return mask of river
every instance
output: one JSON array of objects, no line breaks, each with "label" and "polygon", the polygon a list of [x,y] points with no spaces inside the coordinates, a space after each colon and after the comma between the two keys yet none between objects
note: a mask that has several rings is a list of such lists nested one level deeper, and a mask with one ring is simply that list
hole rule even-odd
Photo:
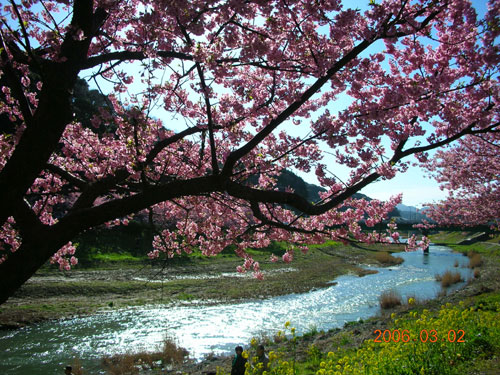
[{"label": "river", "polygon": [[[40,375],[63,373],[62,367],[75,356],[79,357],[88,374],[98,374],[100,359],[106,355],[144,350],[153,351],[158,349],[166,334],[174,338],[190,352],[190,356],[199,359],[211,353],[217,354],[232,352],[235,345],[246,345],[252,337],[269,336],[281,329],[286,321],[290,321],[300,335],[313,329],[324,330],[343,326],[347,322],[370,317],[379,312],[378,298],[382,292],[392,289],[397,291],[405,298],[412,296],[424,299],[435,298],[440,290],[440,284],[435,281],[435,275],[448,270],[459,270],[465,280],[471,277],[467,258],[445,247],[431,245],[429,255],[418,252],[396,254],[405,260],[402,264],[385,268],[373,268],[379,272],[362,277],[347,275],[336,278],[331,287],[302,294],[293,294],[235,304],[216,305],[146,306],[104,313],[86,317],[46,322],[15,330],[0,332],[0,373]],[[460,288],[465,284],[461,282],[452,288]],[[461,265],[454,269],[455,260]]]}]

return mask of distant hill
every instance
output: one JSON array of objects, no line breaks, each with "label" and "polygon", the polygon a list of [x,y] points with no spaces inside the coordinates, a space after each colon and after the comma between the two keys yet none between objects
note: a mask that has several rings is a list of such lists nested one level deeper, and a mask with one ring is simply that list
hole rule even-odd
[{"label": "distant hill", "polygon": [[[320,200],[319,193],[322,192],[326,192],[327,190],[320,186],[314,184],[306,183],[303,179],[292,172],[288,170],[284,170],[278,178],[277,181],[277,186],[280,191],[283,191],[288,188],[292,188],[298,194],[304,197],[310,202],[317,202]],[[369,201],[373,199],[363,194],[359,193],[355,193],[353,196],[354,199],[365,199]],[[399,217],[400,213],[398,209],[396,209],[389,213],[389,217]]]},{"label": "distant hill", "polygon": [[414,222],[421,222],[422,220],[426,220],[430,222],[433,221],[424,214],[422,213],[423,209],[419,209],[413,206],[408,206],[403,204],[399,204],[398,203],[397,208],[400,214],[399,216],[401,220],[401,221]]},{"label": "distant hill", "polygon": [[[277,182],[278,190],[283,191],[289,187],[293,189],[298,194],[305,197],[308,201],[312,202],[316,202],[320,199],[319,194],[321,192],[326,192],[327,190],[320,186],[314,184],[306,183],[303,179],[292,172],[288,170],[284,170],[278,178]],[[359,199],[363,199],[372,200],[368,196],[359,193],[355,193],[352,198]]]}]

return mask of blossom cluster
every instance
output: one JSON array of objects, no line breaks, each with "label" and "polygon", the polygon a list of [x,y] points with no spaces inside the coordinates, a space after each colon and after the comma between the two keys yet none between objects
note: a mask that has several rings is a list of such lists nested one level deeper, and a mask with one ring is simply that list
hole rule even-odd
[{"label": "blossom cluster", "polygon": [[62,247],[51,257],[50,262],[52,264],[58,264],[60,270],[65,270],[67,271],[71,269],[71,266],[75,266],[78,262],[78,259],[74,256],[76,249],[70,241]]}]

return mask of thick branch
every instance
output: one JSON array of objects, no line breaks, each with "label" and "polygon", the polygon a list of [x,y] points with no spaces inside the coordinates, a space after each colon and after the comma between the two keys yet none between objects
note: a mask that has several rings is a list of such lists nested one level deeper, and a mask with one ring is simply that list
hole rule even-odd
[{"label": "thick branch", "polygon": [[150,164],[163,149],[176,142],[190,135],[206,131],[206,129],[195,127],[190,127],[163,140],[156,143],[152,150],[148,153],[145,164]]},{"label": "thick branch", "polygon": [[23,239],[32,237],[31,233],[35,231],[39,231],[44,228],[49,228],[41,223],[38,217],[26,201],[24,200],[19,206],[14,215],[15,220],[20,229]]},{"label": "thick branch", "polygon": [[[143,60],[149,57],[141,51],[117,51],[88,58],[85,62],[83,62],[80,66],[82,70],[89,69],[102,64],[117,60],[120,61]],[[158,57],[167,58],[178,58],[184,60],[192,61],[195,59],[193,57],[187,54],[173,51],[161,51],[157,52]]]},{"label": "thick branch", "polygon": [[48,163],[46,166],[46,170],[47,170],[54,174],[58,175],[70,183],[74,185],[80,189],[84,189],[87,185],[87,182],[84,181],[75,176],[62,168],[53,164]]},{"label": "thick branch", "polygon": [[197,62],[196,64],[197,70],[200,80],[201,88],[204,96],[207,115],[208,128],[209,134],[209,139],[211,155],[211,162],[214,175],[215,174],[219,174],[219,168],[217,160],[216,152],[216,148],[214,134],[214,126],[212,114],[211,105],[209,97],[208,88],[206,84],[203,71],[201,65]]},{"label": "thick branch", "polygon": [[[11,90],[12,96],[18,101],[20,109],[27,126],[29,126],[32,124],[33,116],[32,110],[29,102],[25,95],[18,72],[14,69],[10,60],[8,56],[7,50],[11,50],[11,46],[7,46],[3,37],[3,33],[0,33],[0,36],[2,44],[2,52],[0,53],[0,57],[2,61],[3,69],[6,79],[7,83]],[[18,46],[14,44],[10,44],[15,47],[13,49]]]},{"label": "thick branch", "polygon": [[483,129],[472,130],[476,123],[476,121],[465,128],[461,131],[452,136],[437,142],[424,146],[411,148],[404,151],[400,150],[394,156],[392,160],[396,162],[407,156],[412,154],[424,152],[447,145],[454,141],[459,139],[466,135],[482,134],[495,131],[495,128],[499,126],[500,122],[495,123]]},{"label": "thick branch", "polygon": [[308,230],[296,227],[290,224],[286,224],[281,222],[270,220],[264,215],[260,209],[258,202],[251,202],[251,206],[252,212],[255,218],[259,219],[263,225],[270,225],[268,226],[284,229],[291,232],[295,232],[307,234],[326,233],[325,231],[317,230]]},{"label": "thick branch", "polygon": [[325,203],[318,205],[311,204],[310,202],[300,195],[295,193],[279,191],[268,191],[257,189],[232,182],[229,182],[225,185],[227,193],[235,197],[252,202],[269,203],[284,205],[288,205],[308,215],[320,215],[337,206],[367,185],[381,176],[377,173],[373,173],[358,183],[348,188],[342,193]]},{"label": "thick branch", "polygon": [[94,207],[83,207],[78,210],[74,210],[62,219],[54,226],[66,228],[70,231],[81,231],[88,228],[103,224],[111,220],[131,214],[147,208],[161,202],[170,200],[181,197],[190,196],[202,195],[223,190],[223,185],[217,176],[208,176],[184,180],[176,180],[163,185],[151,186],[146,191],[130,196],[113,200]]},{"label": "thick branch", "polygon": [[76,210],[77,211],[84,208],[90,207],[93,203],[97,197],[106,193],[113,188],[119,183],[127,179],[131,175],[126,169],[122,169],[115,172],[116,174],[105,177],[104,178],[86,186],[83,191],[81,195],[78,199],[73,206],[72,211]]}]

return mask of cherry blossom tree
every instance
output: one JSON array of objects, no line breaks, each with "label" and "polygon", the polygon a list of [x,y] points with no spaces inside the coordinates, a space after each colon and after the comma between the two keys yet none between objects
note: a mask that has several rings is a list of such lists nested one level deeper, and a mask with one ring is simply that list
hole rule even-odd
[{"label": "cherry blossom tree", "polygon": [[[215,255],[232,243],[243,260],[240,272],[251,270],[261,279],[260,265],[245,253],[245,248],[267,246],[271,240],[284,240],[305,252],[307,243],[330,240],[389,241],[390,236],[361,231],[360,220],[373,227],[401,200],[396,196],[388,202],[356,200],[352,195],[379,179],[389,179],[406,169],[411,155],[425,162],[428,152],[469,135],[487,135],[498,130],[498,2],[492,1],[483,20],[467,0],[403,0],[371,1],[366,11],[344,7],[340,0],[215,0],[201,1],[155,0],[11,0],[2,5],[0,20],[0,151],[0,303],[4,301],[49,259],[66,269],[77,262],[70,240],[83,231],[99,225],[126,224],[134,214],[144,213],[158,230],[149,256],[170,256],[197,248],[207,255]],[[98,109],[91,120],[96,129],[85,127],[74,118],[72,106],[73,90],[78,77],[114,85],[106,107]],[[327,189],[319,202],[311,202],[293,191],[276,190],[276,179],[284,168],[315,173],[321,185]],[[340,179],[336,173],[337,165],[352,170],[347,178]],[[339,111],[339,103],[347,96],[352,103]],[[292,249],[282,259],[287,262],[293,259]]]},{"label": "cherry blossom tree", "polygon": [[437,153],[436,158],[427,166],[435,173],[437,181],[442,182],[442,188],[449,190],[449,195],[446,200],[430,206],[426,214],[440,224],[447,225],[474,226],[480,224],[488,224],[495,228],[499,228],[500,224],[500,134],[498,132],[485,135],[464,138],[456,145],[448,150],[441,150]]},{"label": "cherry blossom tree", "polygon": [[[440,184],[442,189],[448,190],[448,198],[436,204],[430,204],[425,213],[440,225],[448,225],[471,226],[482,224],[490,225],[494,228],[499,228],[500,222],[500,131],[496,128],[492,128],[485,132],[481,132],[461,138],[457,143],[446,149],[439,150],[433,159],[424,164]],[[497,50],[496,62],[498,65],[498,46],[495,46],[495,38],[498,38],[499,29],[494,27],[484,32],[484,42]],[[491,3],[491,9],[485,20],[490,25],[497,25],[500,12],[500,3]],[[492,100],[487,103],[492,110],[497,105],[497,101]]]}]

